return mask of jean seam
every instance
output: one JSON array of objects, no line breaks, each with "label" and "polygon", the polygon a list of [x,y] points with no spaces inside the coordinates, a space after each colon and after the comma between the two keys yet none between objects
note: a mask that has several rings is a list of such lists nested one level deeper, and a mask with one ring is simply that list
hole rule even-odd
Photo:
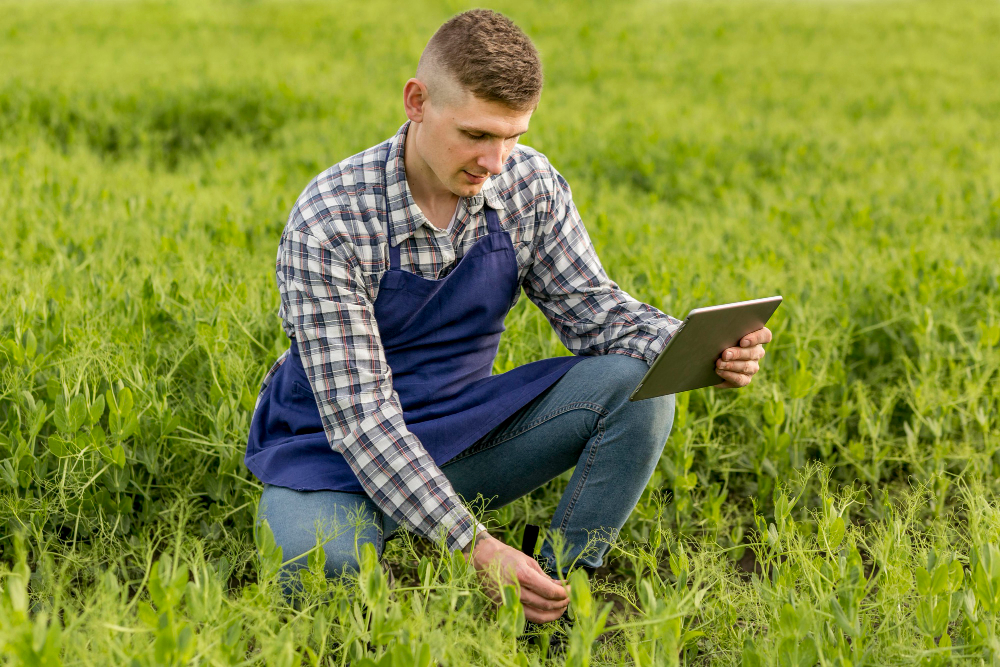
[{"label": "jean seam", "polygon": [[470,456],[486,451],[523,434],[532,429],[558,416],[577,409],[589,409],[600,415],[602,419],[608,415],[609,411],[599,404],[586,401],[580,401],[567,404],[551,412],[536,418],[512,432],[505,433],[502,438],[498,437],[473,450],[471,447],[446,463],[448,465]]},{"label": "jean seam", "polygon": [[598,422],[598,437],[594,440],[590,453],[582,471],[580,479],[566,508],[562,521],[560,522],[559,531],[565,534],[566,527],[571,517],[572,512],[584,486],[592,466],[605,433],[604,422],[604,416]]}]

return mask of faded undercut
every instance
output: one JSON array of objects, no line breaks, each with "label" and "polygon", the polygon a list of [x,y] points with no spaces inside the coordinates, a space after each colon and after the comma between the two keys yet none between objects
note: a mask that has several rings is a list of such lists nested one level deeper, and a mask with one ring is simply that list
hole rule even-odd
[{"label": "faded undercut", "polygon": [[536,48],[528,36],[505,15],[486,9],[473,9],[454,16],[438,29],[425,47],[418,64],[417,75],[427,85],[430,98],[446,104],[454,101],[451,89],[456,83],[479,99],[500,103],[516,111],[534,110],[540,98],[543,82],[541,63]]}]

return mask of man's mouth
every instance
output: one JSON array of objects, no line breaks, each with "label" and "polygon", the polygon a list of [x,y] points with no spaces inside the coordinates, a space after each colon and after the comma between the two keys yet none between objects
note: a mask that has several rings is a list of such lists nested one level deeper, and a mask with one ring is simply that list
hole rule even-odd
[{"label": "man's mouth", "polygon": [[472,183],[479,183],[483,182],[487,178],[488,174],[478,175],[473,174],[465,170],[462,171],[466,174],[467,179]]}]

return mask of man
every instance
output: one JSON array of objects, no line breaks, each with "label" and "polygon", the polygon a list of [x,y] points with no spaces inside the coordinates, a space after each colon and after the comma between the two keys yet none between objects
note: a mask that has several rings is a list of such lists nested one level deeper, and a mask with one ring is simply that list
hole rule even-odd
[{"label": "man", "polygon": [[[267,519],[287,562],[316,546],[316,524],[346,526],[358,513],[374,517],[374,524],[335,535],[324,544],[328,577],[356,566],[356,543],[372,542],[380,555],[386,538],[398,525],[466,552],[482,574],[496,568],[519,582],[526,619],[541,623],[559,618],[569,602],[563,578],[571,561],[589,568],[600,566],[609,544],[634,507],[656,465],[673,421],[672,395],[631,403],[626,399],[680,323],[622,291],[606,276],[571,198],[569,185],[542,154],[518,143],[540,98],[543,72],[532,41],[505,16],[486,10],[472,10],[449,19],[432,37],[403,93],[407,120],[391,138],[328,169],[311,182],[295,203],[280,241],[276,267],[282,323],[292,345],[265,377],[251,426],[245,463],[264,484],[257,520]],[[568,544],[568,559],[558,572],[551,540],[542,543],[541,563],[489,535],[461,501],[481,494],[496,508],[531,491],[571,468],[575,469],[550,525]],[[496,376],[490,374],[505,316],[522,290],[541,309],[573,355],[541,360]],[[763,328],[723,354],[719,370],[723,386],[745,386],[757,370],[771,333]],[[303,556],[287,572],[305,565]]]}]

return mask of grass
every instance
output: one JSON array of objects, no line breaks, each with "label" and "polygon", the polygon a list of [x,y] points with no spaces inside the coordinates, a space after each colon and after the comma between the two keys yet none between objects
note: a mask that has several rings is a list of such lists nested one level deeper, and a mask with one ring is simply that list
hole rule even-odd
[{"label": "grass", "polygon": [[[576,625],[566,658],[549,656],[517,636],[521,612],[513,601],[494,609],[462,561],[419,539],[390,542],[385,559],[396,575],[391,583],[368,554],[357,582],[326,582],[316,549],[300,607],[283,604],[274,575],[282,556],[251,526],[260,485],[241,463],[250,415],[262,375],[288,343],[279,326],[273,268],[277,240],[295,196],[318,171],[389,136],[403,121],[399,95],[430,33],[462,4],[178,2],[0,2],[0,636],[8,664],[628,664],[859,665],[1000,663],[1000,421],[1000,87],[1000,6],[992,2],[683,2],[498,4],[539,44],[547,86],[524,142],[544,152],[566,177],[607,271],[629,293],[679,317],[701,305],[782,293],[764,369],[748,390],[683,393],[659,468],[598,578],[574,588]],[[508,318],[497,370],[564,352],[542,315],[523,298]],[[546,524],[566,481],[563,477],[488,517],[492,531],[517,545],[525,522]]]}]

